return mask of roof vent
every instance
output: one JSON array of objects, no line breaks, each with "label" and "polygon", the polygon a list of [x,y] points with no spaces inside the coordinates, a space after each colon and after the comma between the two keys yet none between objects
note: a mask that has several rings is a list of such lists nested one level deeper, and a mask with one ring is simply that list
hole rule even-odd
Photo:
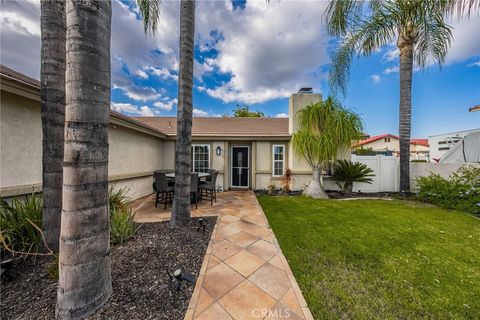
[{"label": "roof vent", "polygon": [[309,87],[303,87],[299,89],[298,92],[299,93],[305,94],[309,94],[313,93],[313,88]]}]

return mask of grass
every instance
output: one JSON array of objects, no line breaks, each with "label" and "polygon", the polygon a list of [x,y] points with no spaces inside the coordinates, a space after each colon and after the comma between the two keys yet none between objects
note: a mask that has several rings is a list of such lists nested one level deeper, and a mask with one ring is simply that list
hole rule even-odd
[{"label": "grass", "polygon": [[450,211],[427,205],[403,201],[362,200],[352,201],[316,200],[303,197],[278,197],[258,196],[259,201],[299,284],[315,319],[419,319],[480,319],[480,220],[470,215],[456,211]]}]

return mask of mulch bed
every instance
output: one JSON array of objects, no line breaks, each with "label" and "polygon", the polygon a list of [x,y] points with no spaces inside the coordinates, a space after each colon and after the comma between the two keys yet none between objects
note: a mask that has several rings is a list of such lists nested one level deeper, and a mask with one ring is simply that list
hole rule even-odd
[{"label": "mulch bed", "polygon": [[361,198],[396,198],[400,197],[399,193],[397,192],[371,192],[367,193],[361,192],[350,192],[352,193],[347,192],[331,191],[326,191],[328,195],[331,199],[340,199]]},{"label": "mulch bed", "polygon": [[[180,268],[197,276],[200,270],[216,217],[202,218],[208,223],[205,233],[197,231],[198,219],[192,219],[191,227],[170,229],[167,222],[143,224],[138,230],[137,234],[125,244],[112,247],[112,274],[113,294],[107,303],[95,314],[88,319],[183,319],[195,284],[183,284],[180,291],[176,291],[176,283],[170,281],[167,270],[171,273]],[[48,275],[47,268],[54,261],[52,257],[29,257],[14,262],[8,278],[2,276],[1,291],[1,319],[54,319],[57,282]]]}]

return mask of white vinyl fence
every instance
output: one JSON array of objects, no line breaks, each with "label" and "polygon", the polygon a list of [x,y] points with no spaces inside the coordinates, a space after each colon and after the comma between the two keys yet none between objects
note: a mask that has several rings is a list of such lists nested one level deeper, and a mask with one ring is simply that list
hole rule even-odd
[{"label": "white vinyl fence", "polygon": [[351,162],[360,162],[365,164],[374,171],[375,176],[372,178],[373,182],[372,184],[362,183],[354,183],[353,187],[353,191],[370,192],[394,192],[399,190],[399,158],[392,156],[377,155],[373,156],[365,156],[351,155]]},{"label": "white vinyl fence", "polygon": [[[354,183],[353,187],[353,191],[372,192],[399,192],[399,157],[378,155],[374,156],[363,156],[351,155],[351,161],[364,163],[374,171],[375,177],[372,177],[373,181],[373,184],[361,183]],[[428,163],[410,162],[410,170],[411,190],[416,190],[415,179],[420,176],[427,176],[434,173],[446,178],[453,172],[454,172],[464,165],[480,166],[480,164],[476,163]]]}]

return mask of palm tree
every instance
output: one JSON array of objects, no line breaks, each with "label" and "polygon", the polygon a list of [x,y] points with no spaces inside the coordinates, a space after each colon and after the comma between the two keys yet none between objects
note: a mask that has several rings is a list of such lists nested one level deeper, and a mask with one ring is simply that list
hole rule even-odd
[{"label": "palm tree", "polygon": [[64,146],[65,98],[65,44],[66,30],[65,3],[61,1],[55,1],[41,0],[41,33],[42,37],[41,46],[41,113],[43,137],[43,143],[42,162],[43,166],[42,177],[43,208],[42,213],[42,225],[45,241],[45,245],[53,251],[58,253],[58,244],[59,240],[62,202],[62,190]]},{"label": "palm tree", "polygon": [[327,8],[327,29],[334,36],[342,37],[341,43],[332,61],[330,84],[333,90],[340,89],[345,94],[352,59],[355,54],[367,56],[386,45],[395,41],[399,50],[400,94],[399,112],[400,160],[400,192],[405,193],[410,191],[409,159],[412,103],[411,105],[412,77],[414,61],[419,68],[424,68],[432,62],[439,64],[443,63],[452,39],[451,27],[446,23],[446,19],[455,13],[461,16],[469,16],[472,9],[480,8],[480,0],[392,0],[384,1],[376,0],[368,1],[342,0],[331,2]]},{"label": "palm tree", "polygon": [[[171,227],[188,225],[190,221],[190,188],[191,156],[192,109],[193,68],[194,62],[195,9],[195,0],[181,0],[180,5],[180,54],[178,92],[177,125],[176,155],[175,162],[175,182],[174,197],[170,223]],[[158,0],[137,0],[138,5],[144,21],[145,32],[155,32],[159,16],[159,5]]]},{"label": "palm tree", "polygon": [[329,164],[336,159],[340,153],[349,151],[352,141],[361,139],[363,126],[360,117],[355,113],[344,108],[336,99],[329,97],[327,100],[316,103],[301,109],[298,113],[299,128],[298,132],[293,135],[292,142],[296,152],[303,156],[312,169],[313,175],[311,182],[304,191],[305,195],[315,198],[329,198],[324,190],[321,180],[322,170],[326,169]]},{"label": "palm tree", "polygon": [[103,0],[78,1],[70,0],[66,4],[66,22],[67,26],[66,43],[66,111],[63,189],[63,206],[61,222],[59,265],[59,279],[57,297],[56,315],[58,319],[78,319],[86,317],[107,301],[112,292],[110,258],[108,183],[108,128],[109,124],[111,72],[110,61],[111,2]]}]

